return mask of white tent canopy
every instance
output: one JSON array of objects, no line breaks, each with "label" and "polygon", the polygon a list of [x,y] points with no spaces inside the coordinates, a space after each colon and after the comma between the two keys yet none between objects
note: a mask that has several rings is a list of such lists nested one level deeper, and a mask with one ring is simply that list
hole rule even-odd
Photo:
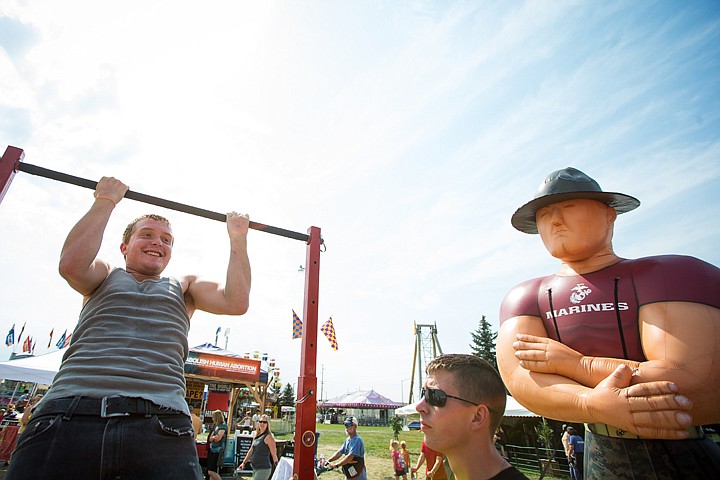
[{"label": "white tent canopy", "polygon": [[50,385],[59,369],[65,350],[58,350],[47,354],[0,362],[0,379],[4,379],[43,384]]},{"label": "white tent canopy", "polygon": [[504,416],[509,417],[539,417],[539,415],[527,409],[523,406],[516,400],[512,397],[508,395],[507,398],[505,412]]},{"label": "white tent canopy", "polygon": [[[535,417],[540,416],[523,407],[517,400],[508,395],[506,402],[506,407],[504,416],[511,417]],[[415,408],[415,404],[409,404],[395,410],[395,414],[399,416],[406,416],[419,415]]]}]

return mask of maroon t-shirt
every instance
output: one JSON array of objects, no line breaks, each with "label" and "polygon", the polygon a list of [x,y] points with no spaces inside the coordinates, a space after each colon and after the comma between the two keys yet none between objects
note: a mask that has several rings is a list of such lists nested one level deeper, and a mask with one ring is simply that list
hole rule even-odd
[{"label": "maroon t-shirt", "polygon": [[552,275],[527,281],[513,288],[504,298],[500,311],[500,323],[512,317],[523,315],[540,317],[543,321],[549,338],[559,341],[584,355],[614,358],[625,358],[622,347],[621,334],[626,347],[628,360],[645,361],[640,341],[638,316],[640,306],[658,302],[688,302],[704,304],[720,308],[720,269],[706,262],[692,257],[675,255],[665,255],[631,260],[624,260],[598,271],[582,275],[564,276]]}]

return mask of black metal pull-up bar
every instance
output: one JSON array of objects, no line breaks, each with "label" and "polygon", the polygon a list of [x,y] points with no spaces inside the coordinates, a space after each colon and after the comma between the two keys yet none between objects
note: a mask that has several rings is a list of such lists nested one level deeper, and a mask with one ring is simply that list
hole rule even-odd
[{"label": "black metal pull-up bar", "polygon": [[[160,198],[128,190],[123,197],[153,205],[198,216],[222,222],[226,222],[226,215],[216,212],[173,201]],[[95,190],[98,182],[90,180],[18,161],[14,165],[14,171],[19,171]],[[250,220],[248,228],[305,242],[309,242],[309,235],[255,222]]]}]

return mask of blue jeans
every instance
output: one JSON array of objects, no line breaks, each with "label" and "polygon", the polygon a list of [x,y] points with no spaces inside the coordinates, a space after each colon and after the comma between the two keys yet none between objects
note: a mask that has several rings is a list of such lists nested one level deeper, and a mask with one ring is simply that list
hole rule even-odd
[{"label": "blue jeans", "polygon": [[122,479],[143,480],[202,480],[202,473],[197,454],[191,419],[183,414],[143,416],[139,415],[105,418],[99,416],[75,415],[69,418],[63,414],[43,415],[33,417],[19,438],[6,476],[7,480],[35,479],[40,480],[76,479],[91,480],[118,480]]}]

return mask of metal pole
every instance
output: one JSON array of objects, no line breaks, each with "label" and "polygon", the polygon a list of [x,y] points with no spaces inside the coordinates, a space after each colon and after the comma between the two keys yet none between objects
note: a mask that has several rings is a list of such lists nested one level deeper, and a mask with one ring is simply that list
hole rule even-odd
[{"label": "metal pole", "polygon": [[308,232],[310,240],[307,247],[306,262],[306,273],[301,362],[301,369],[298,381],[296,408],[296,424],[295,435],[293,479],[315,479],[314,465],[314,458],[317,441],[316,426],[317,386],[316,368],[317,352],[318,317],[319,274],[321,243],[320,228],[311,226]]},{"label": "metal pole", "polygon": [[[16,147],[9,146],[0,161],[0,202],[4,196],[16,172],[19,171],[94,190],[98,182],[22,162],[24,155],[23,150]],[[226,220],[227,215],[181,203],[128,190],[123,197],[145,203],[222,222]],[[308,235],[256,222],[250,221],[249,228],[301,241],[308,242]]]}]

